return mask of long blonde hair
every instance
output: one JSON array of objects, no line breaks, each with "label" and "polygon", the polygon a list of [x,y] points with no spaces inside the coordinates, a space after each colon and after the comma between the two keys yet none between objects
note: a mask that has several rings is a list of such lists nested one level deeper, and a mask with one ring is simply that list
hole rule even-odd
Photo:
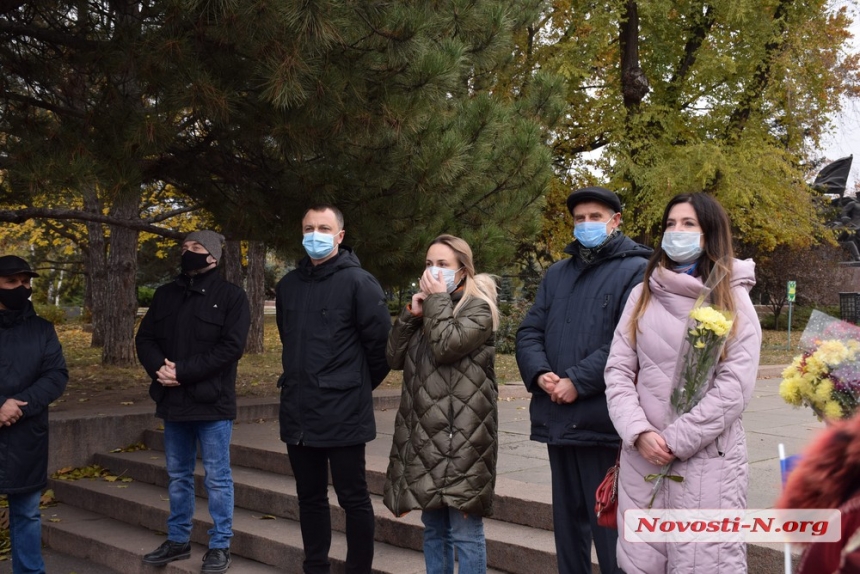
[{"label": "long blonde hair", "polygon": [[473,297],[485,301],[490,307],[494,331],[498,329],[499,321],[499,313],[497,303],[497,287],[494,277],[488,274],[476,274],[474,264],[472,251],[466,240],[447,234],[443,234],[434,239],[430,245],[441,244],[446,245],[455,252],[459,263],[465,274],[463,282],[463,296],[453,310],[455,316],[466,301]]}]

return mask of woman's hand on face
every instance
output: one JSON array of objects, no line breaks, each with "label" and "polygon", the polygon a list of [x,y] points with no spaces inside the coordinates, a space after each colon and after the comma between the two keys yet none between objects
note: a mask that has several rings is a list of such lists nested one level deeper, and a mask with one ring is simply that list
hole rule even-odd
[{"label": "woman's hand on face", "polygon": [[426,298],[426,295],[422,292],[416,292],[412,297],[411,307],[411,311],[413,315],[423,315],[423,302]]},{"label": "woman's hand on face", "polygon": [[671,452],[662,436],[653,431],[648,431],[639,435],[635,443],[635,446],[642,457],[652,464],[659,466],[665,465],[673,461],[675,457]]},{"label": "woman's hand on face", "polygon": [[438,293],[447,293],[447,286],[441,272],[437,276],[433,276],[428,267],[421,276],[419,283],[422,292],[428,295]]}]

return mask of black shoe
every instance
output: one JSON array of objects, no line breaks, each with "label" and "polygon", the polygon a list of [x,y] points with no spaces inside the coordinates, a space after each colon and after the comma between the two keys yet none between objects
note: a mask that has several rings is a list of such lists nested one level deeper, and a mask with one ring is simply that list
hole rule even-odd
[{"label": "black shoe", "polygon": [[191,550],[190,542],[180,543],[167,540],[154,551],[147,554],[143,557],[143,562],[152,565],[164,565],[172,561],[190,558]]},{"label": "black shoe", "polygon": [[226,548],[212,548],[207,551],[203,559],[203,565],[201,569],[201,573],[225,573],[231,564],[230,551]]}]

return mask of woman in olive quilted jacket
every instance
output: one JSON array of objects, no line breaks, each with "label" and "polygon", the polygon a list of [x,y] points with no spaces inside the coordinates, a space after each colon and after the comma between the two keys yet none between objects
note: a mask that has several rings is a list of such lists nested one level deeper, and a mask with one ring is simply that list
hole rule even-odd
[{"label": "woman in olive quilted jacket", "polygon": [[457,547],[460,574],[486,573],[486,548],[482,519],[492,513],[498,444],[497,388],[494,371],[494,332],[498,325],[495,282],[490,275],[475,273],[471,249],[463,239],[441,234],[429,247],[426,258],[426,269],[420,279],[420,290],[397,319],[388,339],[387,358],[392,369],[404,371],[404,380],[384,492],[384,503],[398,517],[414,509],[422,510],[425,561],[428,574],[454,574],[454,547]]}]

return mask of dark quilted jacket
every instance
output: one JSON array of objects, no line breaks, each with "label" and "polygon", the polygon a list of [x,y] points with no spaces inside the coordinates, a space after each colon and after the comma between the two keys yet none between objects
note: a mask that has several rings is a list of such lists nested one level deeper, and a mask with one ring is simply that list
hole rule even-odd
[{"label": "dark quilted jacket", "polygon": [[483,300],[472,298],[453,316],[453,309],[460,296],[456,292],[453,299],[447,294],[433,294],[424,301],[423,318],[414,318],[407,309],[398,318],[388,339],[387,356],[390,366],[404,371],[401,401],[397,416],[384,493],[384,504],[397,516],[414,509],[434,509],[450,506],[469,514],[489,516],[492,512],[498,445],[497,439],[498,417],[497,400],[498,392],[495,379],[493,329],[489,306]]}]

